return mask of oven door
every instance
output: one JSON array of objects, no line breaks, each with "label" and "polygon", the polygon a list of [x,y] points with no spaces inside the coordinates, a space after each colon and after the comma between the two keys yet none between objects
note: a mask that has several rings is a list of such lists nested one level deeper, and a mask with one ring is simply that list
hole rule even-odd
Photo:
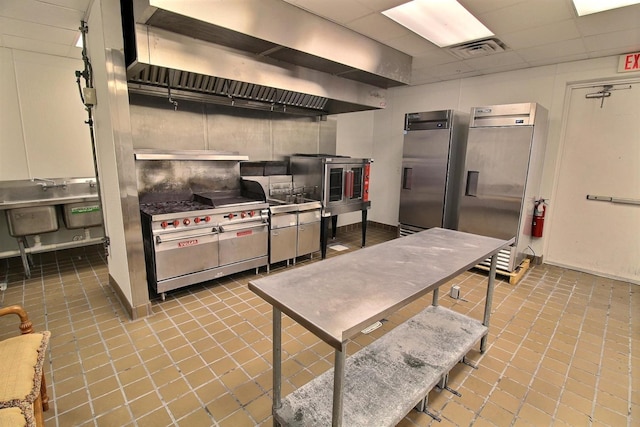
[{"label": "oven door", "polygon": [[207,228],[203,229],[173,232],[154,235],[155,268],[157,281],[164,280],[217,267],[219,263],[218,259],[219,237],[217,228]]},{"label": "oven door", "polygon": [[268,255],[268,239],[269,233],[268,226],[268,222],[262,221],[244,221],[246,222],[225,224],[219,226],[220,233],[219,244],[220,242],[219,260],[221,266],[261,257]]},{"label": "oven door", "polygon": [[324,199],[328,207],[333,204],[346,203],[355,200],[368,200],[368,170],[369,168],[367,164],[332,164],[326,165],[325,174],[325,181],[324,186],[325,190]]}]

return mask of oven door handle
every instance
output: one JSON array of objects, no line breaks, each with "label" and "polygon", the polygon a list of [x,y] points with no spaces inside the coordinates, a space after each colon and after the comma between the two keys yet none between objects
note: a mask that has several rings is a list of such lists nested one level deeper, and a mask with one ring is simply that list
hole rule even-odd
[{"label": "oven door handle", "polygon": [[219,225],[219,229],[221,233],[228,232],[232,232],[251,229],[257,228],[261,228],[266,226],[269,224],[266,222],[261,222],[259,223],[245,226],[228,228],[228,225]]},{"label": "oven door handle", "polygon": [[217,230],[213,227],[212,231],[204,233],[197,234],[178,237],[168,238],[163,238],[162,236],[158,235],[156,237],[156,243],[159,244],[174,241],[183,240],[187,239],[200,237],[213,235],[217,234]]},{"label": "oven door handle", "polygon": [[218,225],[221,230],[223,226],[235,225],[239,225],[248,223],[252,223],[251,224],[260,222],[260,224],[267,224],[269,220],[261,215],[253,218],[248,218],[228,221],[223,224],[218,224]]}]

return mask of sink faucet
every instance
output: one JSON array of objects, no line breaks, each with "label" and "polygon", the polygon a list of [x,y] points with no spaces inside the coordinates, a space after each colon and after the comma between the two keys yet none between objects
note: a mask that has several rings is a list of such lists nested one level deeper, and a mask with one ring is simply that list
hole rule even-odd
[{"label": "sink faucet", "polygon": [[45,191],[49,188],[58,188],[67,189],[67,184],[65,180],[61,184],[57,184],[54,180],[50,179],[36,178],[35,177],[30,180],[34,182],[38,181],[38,183],[41,187],[43,191]]},{"label": "sink faucet", "polygon": [[47,183],[55,185],[56,184],[54,180],[41,178],[33,177],[35,178],[31,178],[31,181],[34,182],[38,181],[40,185],[47,185]]}]

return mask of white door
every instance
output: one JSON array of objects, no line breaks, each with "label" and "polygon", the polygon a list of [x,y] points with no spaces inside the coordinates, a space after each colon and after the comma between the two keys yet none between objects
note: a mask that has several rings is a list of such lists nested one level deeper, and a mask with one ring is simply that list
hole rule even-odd
[{"label": "white door", "polygon": [[617,204],[608,202],[587,200],[587,195],[634,199],[640,199],[640,82],[635,81],[627,85],[615,85],[614,89],[631,86],[629,90],[613,90],[600,107],[603,99],[586,99],[585,94],[597,92],[603,88],[572,88],[570,96],[570,103],[566,120],[566,129],[556,181],[555,193],[549,207],[553,212],[549,226],[545,231],[548,237],[546,262],[600,275],[640,283],[640,205]]}]

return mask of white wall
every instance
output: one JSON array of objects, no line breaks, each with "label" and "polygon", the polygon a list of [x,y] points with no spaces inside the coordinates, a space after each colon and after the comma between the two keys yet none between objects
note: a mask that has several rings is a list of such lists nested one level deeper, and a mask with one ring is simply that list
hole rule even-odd
[{"label": "white wall", "polygon": [[5,48],[0,48],[0,121],[0,180],[16,180],[34,178],[93,177],[95,173],[88,126],[84,122],[87,117],[77,89],[75,71],[82,69],[82,61],[78,60]]},{"label": "white wall", "polygon": [[[562,134],[562,120],[565,108],[567,85],[571,83],[623,79],[628,79],[635,74],[617,72],[618,57],[614,56],[508,72],[412,87],[395,88],[387,91],[387,109],[371,112],[364,112],[338,116],[338,147],[346,151],[351,141],[360,141],[362,131],[361,123],[373,122],[372,140],[373,144],[372,157],[377,160],[371,174],[371,194],[372,206],[368,219],[390,225],[397,225],[400,187],[400,174],[402,154],[404,114],[411,112],[437,110],[450,108],[468,112],[474,106],[523,102],[538,102],[549,110],[549,128],[542,184],[542,196],[551,200]],[[534,246],[536,254],[544,253],[544,239],[539,239]],[[553,199],[549,213],[547,223],[553,222]]]},{"label": "white wall", "polygon": [[[334,116],[338,118],[336,138],[336,154],[350,156],[356,158],[373,158],[374,162],[371,167],[373,176],[378,165],[374,155],[372,142],[373,140],[373,113],[369,112],[367,113],[350,113]],[[359,211],[340,215],[338,217],[338,226],[349,224],[358,223],[362,221],[362,213]],[[328,120],[335,119],[333,117]]]}]

